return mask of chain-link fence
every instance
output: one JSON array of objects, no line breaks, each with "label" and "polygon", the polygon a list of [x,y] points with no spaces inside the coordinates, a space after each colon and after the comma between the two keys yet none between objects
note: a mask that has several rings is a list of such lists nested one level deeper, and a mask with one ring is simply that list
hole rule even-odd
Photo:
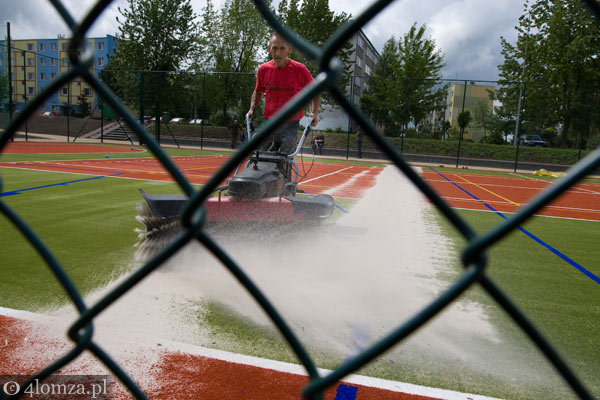
[{"label": "chain-link fence", "polygon": [[[142,124],[146,110],[157,109],[156,116],[163,113],[162,103],[168,104],[169,112],[201,119],[209,112],[204,85],[238,86],[243,91],[252,91],[252,78],[244,76],[181,75],[167,80],[164,73],[115,72],[100,79],[89,69],[93,62],[84,50],[80,52],[87,30],[111,1],[100,0],[80,23],[76,23],[60,2],[56,0],[53,4],[74,32],[69,51],[71,67],[55,79],[40,93],[30,98],[22,111],[15,114],[0,138],[0,149],[4,148],[18,130],[43,104],[46,99],[76,78],[84,81],[100,95],[105,106],[128,126],[156,157],[190,199],[182,216],[184,231],[158,253],[97,302],[88,307],[61,264],[27,221],[23,220],[5,201],[0,201],[0,211],[31,243],[64,288],[80,315],[67,332],[75,346],[31,379],[44,379],[71,362],[84,351],[92,352],[137,398],[146,398],[145,394],[118,364],[95,342],[93,326],[96,317],[191,241],[197,241],[212,253],[237,279],[262,308],[285,339],[306,371],[310,380],[301,393],[307,398],[321,398],[324,390],[359,369],[402,341],[432,319],[474,285],[479,286],[500,306],[535,344],[579,398],[589,399],[593,396],[544,336],[487,273],[486,250],[514,231],[530,217],[600,166],[600,152],[594,152],[573,166],[570,172],[513,214],[488,231],[480,235],[440,197],[407,162],[399,150],[346,94],[346,90],[336,85],[337,79],[343,71],[335,56],[336,52],[350,37],[393,1],[377,1],[332,36],[323,48],[318,48],[299,38],[280,23],[265,2],[256,0],[255,5],[267,22],[299,50],[319,63],[320,69],[314,82],[288,104],[272,119],[263,124],[254,138],[240,148],[201,190],[196,191]],[[374,344],[326,376],[319,372],[312,358],[276,307],[247,275],[242,265],[238,265],[204,230],[205,214],[203,203],[221,182],[275,129],[315,96],[325,91],[329,92],[378,149],[409,179],[467,241],[460,258],[465,272],[436,298],[407,321],[398,321],[398,326]],[[181,102],[175,97],[171,98],[167,85],[178,91],[189,91],[188,100]],[[109,82],[121,82],[116,93],[108,87]],[[599,8],[595,1],[584,1],[598,14]],[[408,146],[409,134],[400,137]],[[211,107],[222,105],[211,100]],[[192,96],[194,100],[192,109],[189,100]],[[456,151],[461,152],[459,139]]]},{"label": "chain-link fence", "polygon": [[[543,85],[545,93],[556,84],[537,85],[509,82],[441,79],[435,82],[438,99],[432,108],[416,107],[400,93],[389,91],[374,104],[369,103],[369,88],[384,80],[387,85],[418,87],[425,81],[416,79],[399,80],[387,78],[352,75],[346,91],[355,106],[367,114],[398,152],[409,161],[471,167],[479,166],[509,169],[535,169],[564,170],[579,161],[600,145],[600,126],[597,119],[600,89],[594,86],[583,86],[573,89],[580,99],[569,106],[573,109],[568,124],[557,122],[560,118],[548,109],[534,109],[528,105],[528,97],[538,95]],[[242,121],[254,85],[255,73],[128,71],[103,70],[94,72],[122,100],[124,105],[159,143],[179,143],[194,146],[227,146],[229,134],[226,128],[234,118]],[[90,85],[78,77],[49,96],[42,108],[31,114],[18,129],[17,137],[28,141],[31,133],[63,136],[67,142],[87,138],[99,139],[131,139],[135,136],[113,109],[101,99]],[[318,127],[326,136],[325,154],[349,157],[359,156],[357,137],[358,124],[336,99],[323,105],[322,120]],[[19,112],[26,107],[30,97],[18,71],[13,86],[13,110]],[[387,158],[375,142],[367,138],[361,144],[361,156],[378,159]],[[3,109],[0,113],[0,126],[6,126],[10,118],[6,95]],[[391,118],[378,118],[382,104],[391,104],[395,109],[386,114]],[[514,103],[498,104],[497,97],[503,93],[513,93],[509,97]],[[469,123],[462,128],[458,122],[459,115],[469,112]],[[533,136],[538,137],[536,142],[523,140]],[[262,116],[258,115],[257,124],[263,122]],[[517,99],[522,103],[517,113]],[[124,129],[128,134],[117,136]]]}]

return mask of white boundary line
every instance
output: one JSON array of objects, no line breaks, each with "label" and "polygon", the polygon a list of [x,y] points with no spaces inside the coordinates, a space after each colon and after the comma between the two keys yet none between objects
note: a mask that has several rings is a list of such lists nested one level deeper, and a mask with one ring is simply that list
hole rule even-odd
[{"label": "white boundary line", "polygon": [[355,167],[353,166],[349,166],[351,167],[344,168],[327,174],[323,175],[307,180],[298,183],[298,185],[305,184],[312,181],[317,180],[322,178],[340,173],[349,169],[351,169]]},{"label": "white boundary line", "polygon": [[[307,376],[305,369],[301,365],[278,361],[213,349],[185,343],[159,339],[163,349],[234,363],[252,366],[284,373]],[[491,397],[429,387],[354,374],[344,377],[343,382],[396,392],[423,396],[446,400],[501,400]],[[54,317],[31,312],[0,307],[0,315],[36,322],[52,321]],[[318,369],[320,375],[324,376],[332,372],[332,370]]]}]

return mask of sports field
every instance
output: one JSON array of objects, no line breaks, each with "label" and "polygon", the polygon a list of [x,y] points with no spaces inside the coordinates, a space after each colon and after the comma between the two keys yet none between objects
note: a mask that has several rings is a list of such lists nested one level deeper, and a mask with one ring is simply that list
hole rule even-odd
[{"label": "sports field", "polygon": [[[280,258],[263,270],[248,261],[251,274],[261,278],[258,284],[270,290],[266,277],[291,284],[281,295],[314,297],[320,301],[305,303],[322,307],[312,311],[350,325],[347,336],[339,335],[340,349],[315,344],[311,347],[320,366],[331,370],[353,354],[342,349],[361,350],[419,308],[405,296],[420,297],[399,282],[381,282],[367,260],[393,262],[394,268],[407,271],[402,280],[412,282],[410,265],[423,261],[411,252],[436,261],[435,283],[448,285],[460,272],[457,259],[463,243],[444,220],[421,197],[427,222],[422,235],[441,234],[438,244],[413,241],[421,234],[411,223],[424,224],[408,211],[404,220],[395,221],[385,201],[405,209],[414,197],[397,187],[408,183],[395,179],[393,187],[386,187],[380,163],[304,159],[300,163],[301,189],[310,194],[328,193],[335,197],[339,208],[327,228],[328,241],[306,232],[291,247],[292,257],[300,260],[291,271]],[[203,270],[199,278],[187,265],[186,257],[209,257],[207,253],[189,250],[138,291],[132,289],[132,300],[124,300],[130,313],[106,315],[106,322],[98,321],[98,334],[152,398],[296,398],[307,378],[277,334],[250,311],[236,306],[247,301],[224,285],[228,281],[212,280],[214,293],[201,301],[196,297],[183,303],[160,297],[174,295],[163,288],[179,284],[182,298],[217,272]],[[77,287],[93,302],[104,290],[135,270],[135,206],[140,200],[139,187],[150,193],[173,193],[179,190],[156,160],[139,147],[12,142],[0,156],[1,198],[28,222],[64,266]],[[325,394],[330,399],[520,398],[569,399],[574,396],[518,329],[483,292],[474,289],[451,311],[423,331],[424,341],[410,340]],[[597,302],[600,279],[597,244],[600,239],[600,182],[590,181],[579,184],[490,251],[489,273],[558,349],[594,394],[600,395],[600,309]],[[0,222],[4,245],[0,251],[4,272],[1,282],[0,374],[31,374],[70,348],[63,335],[75,318],[65,308],[67,297],[39,256],[4,217]],[[422,167],[423,177],[478,231],[485,232],[552,183],[534,176]],[[201,186],[230,157],[230,153],[171,149],[167,151],[190,182]],[[374,213],[397,228],[375,238],[390,249],[370,255],[371,247],[338,259],[330,255],[364,234]],[[316,336],[329,334],[337,327],[315,317],[326,329],[321,330],[307,318],[298,327]],[[69,372],[102,372],[92,358],[83,358]],[[152,323],[154,334],[126,327],[138,318]],[[389,310],[391,317],[366,319],[367,306]],[[323,259],[338,264],[344,275],[323,270]],[[429,276],[414,281],[414,286],[429,285],[435,280]],[[342,222],[345,214],[359,216],[352,227]],[[303,266],[314,275],[301,277],[297,270]],[[432,297],[442,288],[426,286]],[[380,199],[367,198],[375,192],[383,193]],[[364,205],[370,202],[376,204],[365,213]],[[235,256],[263,254],[242,251]],[[345,288],[356,297],[348,297],[339,288]],[[416,307],[400,311],[403,303]],[[180,329],[174,337],[162,337]],[[350,266],[360,256],[361,264]],[[173,325],[183,319],[187,324]],[[184,330],[193,325],[197,331]]]}]

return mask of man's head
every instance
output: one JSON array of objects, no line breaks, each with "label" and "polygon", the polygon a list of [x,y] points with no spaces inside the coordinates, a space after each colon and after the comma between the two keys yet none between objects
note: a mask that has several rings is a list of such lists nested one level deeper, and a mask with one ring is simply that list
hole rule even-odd
[{"label": "man's head", "polygon": [[274,64],[276,68],[282,68],[286,66],[288,62],[288,57],[292,49],[290,45],[281,37],[277,33],[273,33],[269,42],[268,50],[273,60]]}]

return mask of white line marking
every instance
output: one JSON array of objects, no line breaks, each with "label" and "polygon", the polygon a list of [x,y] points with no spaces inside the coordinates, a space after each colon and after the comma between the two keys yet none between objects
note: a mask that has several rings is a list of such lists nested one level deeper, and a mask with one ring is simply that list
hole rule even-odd
[{"label": "white line marking", "polygon": [[[187,353],[228,362],[242,364],[285,373],[307,376],[305,369],[301,365],[267,359],[208,348],[181,342],[160,339],[163,348],[167,350]],[[467,399],[478,400],[499,400],[499,399],[480,395],[468,394],[450,390],[441,389],[365,376],[353,374],[343,378],[343,382],[397,392],[449,400],[463,400]],[[0,315],[36,322],[43,321],[53,322],[53,317],[31,312],[0,307]],[[333,371],[319,368],[319,373],[322,377]]]},{"label": "white line marking", "polygon": [[351,166],[346,168],[345,168],[323,175],[307,180],[300,182],[299,185],[308,183],[309,182],[323,178],[329,176],[337,174],[342,172],[346,170],[354,168],[355,167]]}]

